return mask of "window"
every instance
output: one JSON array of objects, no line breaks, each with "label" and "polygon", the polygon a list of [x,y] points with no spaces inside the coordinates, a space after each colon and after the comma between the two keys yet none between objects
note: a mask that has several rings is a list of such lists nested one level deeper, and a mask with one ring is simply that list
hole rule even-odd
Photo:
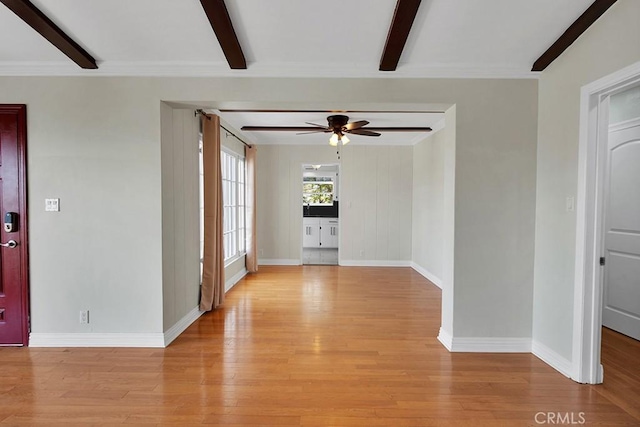
[{"label": "window", "polygon": [[245,213],[246,205],[245,201],[246,185],[246,176],[245,159],[237,154],[221,150],[222,183],[223,189],[223,228],[224,258],[225,262],[236,258],[244,254],[246,250],[246,234]]},{"label": "window", "polygon": [[334,195],[334,184],[331,178],[327,177],[305,177],[303,183],[303,204],[308,205],[333,205]]},{"label": "window", "polygon": [[[234,153],[221,151],[221,158],[223,197],[223,234],[224,258],[225,264],[243,255],[246,251],[246,226],[245,222],[246,208],[245,196],[246,192],[246,174],[245,159]],[[204,252],[204,190],[202,146],[202,135],[199,148],[200,154],[199,168],[200,172],[200,241],[201,281],[202,279],[202,263]]]}]

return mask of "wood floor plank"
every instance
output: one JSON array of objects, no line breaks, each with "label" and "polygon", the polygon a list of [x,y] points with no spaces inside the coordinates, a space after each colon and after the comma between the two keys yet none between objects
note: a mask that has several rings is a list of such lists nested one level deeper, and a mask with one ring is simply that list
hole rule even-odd
[{"label": "wood floor plank", "polygon": [[609,426],[640,425],[640,343],[605,329],[603,333],[602,361],[605,367],[605,384],[597,386],[581,385],[563,376],[531,354],[502,354],[450,353],[435,339],[440,325],[440,290],[410,268],[317,267],[269,266],[239,282],[228,294],[223,308],[202,316],[166,349],[106,348],[39,349],[0,347],[0,425],[16,426],[97,425],[190,425],[397,426],[505,426],[534,425],[537,412],[583,414],[587,424]]}]

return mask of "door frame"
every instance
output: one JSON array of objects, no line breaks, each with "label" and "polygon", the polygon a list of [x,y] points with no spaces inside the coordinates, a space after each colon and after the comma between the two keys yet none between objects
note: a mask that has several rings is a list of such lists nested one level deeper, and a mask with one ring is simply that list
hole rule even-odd
[{"label": "door frame", "polygon": [[582,87],[580,99],[580,126],[579,135],[575,262],[572,358],[572,379],[581,383],[597,384],[603,382],[603,370],[600,359],[601,344],[603,286],[604,275],[598,259],[604,254],[603,238],[604,190],[606,150],[609,128],[609,99],[611,95],[621,92],[640,83],[640,61]]},{"label": "door frame", "polygon": [[30,327],[29,281],[28,236],[27,184],[27,122],[26,111],[27,109],[25,104],[0,104],[0,111],[4,113],[14,113],[17,119],[17,155],[18,173],[20,220],[18,234],[19,246],[21,261],[20,282],[23,314],[22,319],[22,346],[28,346]]},{"label": "door frame", "polygon": [[[340,161],[336,162],[300,162],[300,175],[299,179],[300,185],[299,190],[301,196],[303,192],[305,166],[308,165],[337,166],[338,184],[338,201],[339,203],[338,210],[339,219],[342,211],[341,203],[342,183],[342,165]],[[294,202],[295,208],[298,212],[297,218],[298,217],[302,218],[298,229],[300,233],[299,246],[299,265],[304,265],[304,254],[303,241],[304,237],[302,232],[304,217],[300,217],[300,205]],[[338,239],[338,265],[341,265],[340,253],[341,239],[342,234],[339,228]],[[291,200],[300,200],[298,195]]]}]

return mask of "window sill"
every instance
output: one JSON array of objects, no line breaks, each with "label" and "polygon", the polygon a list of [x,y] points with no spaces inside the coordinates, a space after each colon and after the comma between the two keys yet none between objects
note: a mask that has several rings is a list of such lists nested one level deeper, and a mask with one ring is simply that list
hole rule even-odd
[{"label": "window sill", "polygon": [[230,265],[242,258],[246,256],[246,252],[244,252],[239,254],[224,261],[224,268],[226,268]]}]

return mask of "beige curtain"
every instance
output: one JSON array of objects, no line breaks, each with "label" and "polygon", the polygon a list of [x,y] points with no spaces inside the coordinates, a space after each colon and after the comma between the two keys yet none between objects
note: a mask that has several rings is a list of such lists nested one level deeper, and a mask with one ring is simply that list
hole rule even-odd
[{"label": "beige curtain", "polygon": [[247,174],[247,198],[246,203],[247,207],[246,220],[247,245],[246,264],[247,272],[254,273],[258,271],[256,235],[256,164],[257,148],[255,146],[248,146],[245,151]]},{"label": "beige curtain", "polygon": [[204,208],[204,239],[203,272],[200,306],[200,310],[209,311],[218,307],[224,302],[224,285],[225,281],[224,270],[223,223],[223,202],[221,164],[220,129],[220,121],[218,115],[205,115],[203,119],[203,152]]}]

